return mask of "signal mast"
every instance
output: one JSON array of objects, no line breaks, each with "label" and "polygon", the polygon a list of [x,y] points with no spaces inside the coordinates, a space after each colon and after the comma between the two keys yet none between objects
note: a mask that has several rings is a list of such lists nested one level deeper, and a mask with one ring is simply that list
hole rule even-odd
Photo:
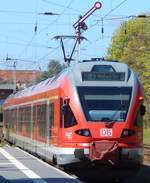
[{"label": "signal mast", "polygon": [[[73,25],[74,29],[75,27],[76,32],[76,36],[63,35],[55,36],[54,39],[59,40],[60,40],[61,46],[63,52],[64,60],[69,65],[72,59],[72,57],[74,53],[76,46],[78,46],[78,55],[77,60],[79,63],[80,59],[80,46],[81,40],[88,40],[85,37],[81,36],[82,33],[88,29],[88,28],[85,22],[84,21],[98,9],[99,9],[103,6],[102,5],[100,2],[96,2],[94,5],[84,16],[80,15],[78,21],[74,24]],[[70,56],[71,57],[66,57],[65,49],[63,40],[65,39],[74,39],[76,40]]]},{"label": "signal mast", "polygon": [[77,37],[78,49],[78,59],[77,59],[79,62],[80,58],[80,46],[81,34],[82,32],[87,30],[88,28],[84,21],[98,9],[99,9],[103,6],[102,5],[100,2],[96,2],[92,8],[83,16],[79,16],[79,20],[74,24],[73,25],[74,29],[75,27]]}]

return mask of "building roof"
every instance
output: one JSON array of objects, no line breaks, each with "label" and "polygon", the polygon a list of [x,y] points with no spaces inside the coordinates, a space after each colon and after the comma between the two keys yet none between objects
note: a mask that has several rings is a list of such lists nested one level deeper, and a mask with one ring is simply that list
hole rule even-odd
[{"label": "building roof", "polygon": [[[29,84],[29,83],[31,84],[32,83],[40,77],[41,73],[40,71],[34,70],[16,70],[16,82],[19,82]],[[12,70],[0,70],[0,83],[13,83],[14,73],[14,71]]]}]

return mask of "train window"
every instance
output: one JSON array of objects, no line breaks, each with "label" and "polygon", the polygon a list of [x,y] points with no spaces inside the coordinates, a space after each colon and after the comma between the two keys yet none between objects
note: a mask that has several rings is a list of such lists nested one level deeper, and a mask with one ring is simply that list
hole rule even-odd
[{"label": "train window", "polygon": [[54,103],[51,103],[50,106],[50,128],[54,127]]},{"label": "train window", "polygon": [[14,130],[15,114],[15,109],[11,109],[13,110],[9,110],[9,115],[8,113],[9,121],[9,126],[12,131]]},{"label": "train window", "polygon": [[78,90],[79,96],[84,113],[87,120],[88,121],[97,121],[102,122],[107,121],[105,122],[118,121],[122,121],[122,122],[126,120],[126,118],[130,102],[132,88],[130,87],[78,87]]},{"label": "train window", "polygon": [[36,106],[33,106],[33,126],[32,130],[33,138],[35,134],[36,122]]},{"label": "train window", "polygon": [[46,115],[47,105],[46,104],[42,104],[42,105],[37,106],[37,123],[39,131],[39,137],[44,138],[46,137]]},{"label": "train window", "polygon": [[33,126],[35,126],[36,122],[36,106],[33,106]]},{"label": "train window", "polygon": [[11,120],[11,110],[7,110],[6,113],[7,116],[7,120],[6,127],[10,128],[12,131],[13,126]]},{"label": "train window", "polygon": [[92,72],[115,72],[114,68],[110,65],[94,65],[91,71]]},{"label": "train window", "polygon": [[22,131],[23,117],[23,108],[19,108],[18,111],[18,131],[21,132]]},{"label": "train window", "polygon": [[4,116],[5,128],[8,128],[9,119],[8,112],[10,110],[5,110],[4,112]]},{"label": "train window", "polygon": [[14,131],[12,130],[14,130],[14,125],[16,118],[15,119],[16,115],[16,109],[11,109],[13,110],[5,110],[4,113],[4,119],[5,127],[8,128],[9,126],[10,130]]},{"label": "train window", "polygon": [[72,127],[73,126],[77,124],[76,118],[75,117],[69,105],[65,105],[67,106],[63,107],[64,119],[64,128]]},{"label": "train window", "polygon": [[26,131],[27,135],[29,136],[31,132],[31,106],[27,106],[29,107],[25,107],[24,111],[25,109],[25,114],[24,119]]}]

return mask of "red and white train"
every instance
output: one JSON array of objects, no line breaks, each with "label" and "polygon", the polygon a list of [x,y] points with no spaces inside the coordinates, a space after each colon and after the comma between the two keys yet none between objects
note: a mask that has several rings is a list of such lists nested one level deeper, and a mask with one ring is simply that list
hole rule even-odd
[{"label": "red and white train", "polygon": [[59,165],[68,165],[73,164],[87,167],[94,164],[97,167],[105,167],[117,170],[122,170],[126,173],[124,169],[133,171],[142,164],[143,158],[143,123],[142,118],[145,112],[145,108],[143,104],[143,94],[142,87],[137,76],[134,73],[126,64],[112,61],[108,61],[95,59],[81,62],[68,67],[55,77],[46,80],[38,84],[13,94],[7,98],[4,104],[4,134],[6,139],[13,143],[42,157]]}]

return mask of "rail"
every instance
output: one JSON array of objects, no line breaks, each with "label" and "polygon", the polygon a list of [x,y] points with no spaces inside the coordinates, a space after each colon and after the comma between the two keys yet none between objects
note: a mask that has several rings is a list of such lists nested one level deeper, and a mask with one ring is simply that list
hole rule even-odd
[{"label": "rail", "polygon": [[144,163],[149,164],[150,164],[150,144],[144,144]]}]

